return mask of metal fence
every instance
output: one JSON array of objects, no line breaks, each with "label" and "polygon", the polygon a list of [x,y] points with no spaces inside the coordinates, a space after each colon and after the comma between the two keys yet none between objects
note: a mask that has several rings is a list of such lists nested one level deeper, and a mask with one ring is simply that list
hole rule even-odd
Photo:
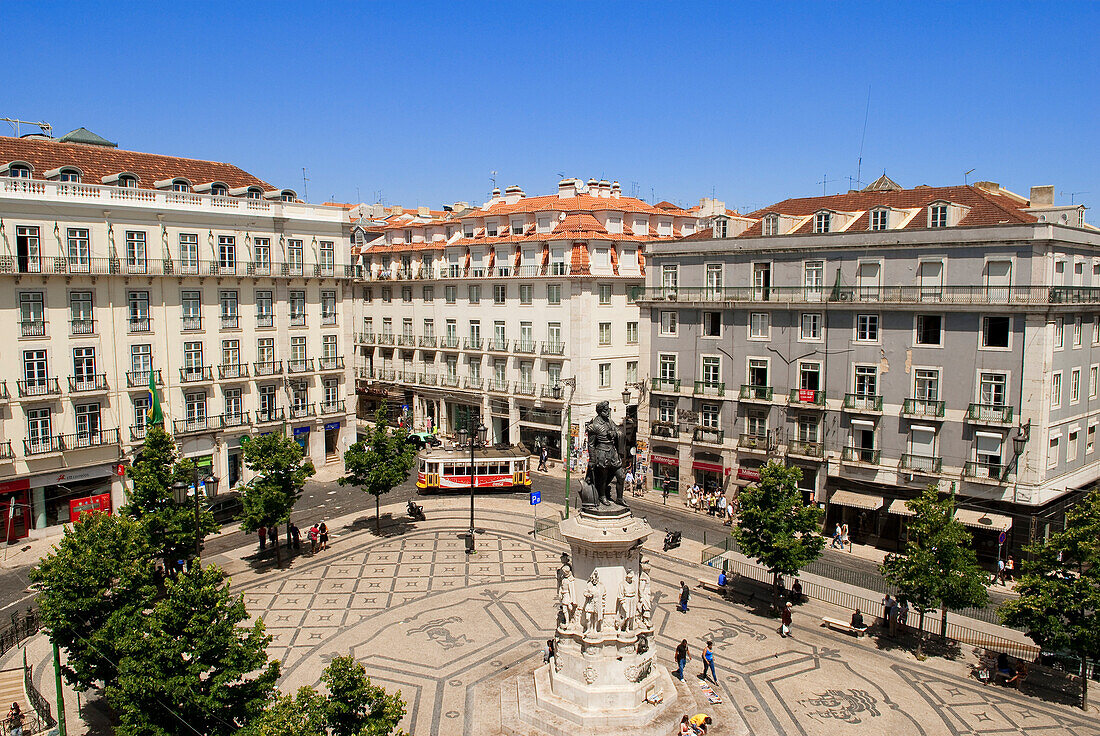
[{"label": "metal fence", "polygon": [[23,658],[24,691],[31,707],[33,712],[25,714],[26,719],[24,727],[24,733],[33,734],[41,733],[55,726],[57,722],[53,717],[47,700],[34,686],[32,668],[28,665],[26,652],[24,648]]},{"label": "metal fence", "polygon": [[41,627],[37,609],[32,608],[25,611],[23,615],[12,614],[12,623],[0,630],[0,656],[11,650],[24,639],[37,633]]},{"label": "metal fence", "polygon": [[534,526],[534,536],[557,541],[565,544],[565,540],[562,536],[558,527],[561,520],[553,518],[547,518],[543,519],[536,519]]}]

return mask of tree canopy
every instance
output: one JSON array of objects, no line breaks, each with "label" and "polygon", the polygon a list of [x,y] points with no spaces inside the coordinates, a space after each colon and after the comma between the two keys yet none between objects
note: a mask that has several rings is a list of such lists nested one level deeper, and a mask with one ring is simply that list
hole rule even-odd
[{"label": "tree canopy", "polygon": [[373,427],[367,438],[350,446],[344,455],[345,475],[337,481],[342,486],[356,486],[374,496],[376,508],[376,532],[380,535],[380,496],[390,491],[396,486],[406,480],[416,456],[416,450],[407,440],[407,432],[403,429],[390,430],[386,423],[387,410],[384,402],[377,410]]},{"label": "tree canopy", "polygon": [[[296,441],[276,433],[252,437],[242,445],[246,467],[258,474],[246,487],[242,499],[243,511],[241,519],[241,530],[250,534],[262,527],[272,527],[287,521],[294,506],[302,494],[306,480],[315,474],[315,468]],[[277,563],[281,564],[280,545],[275,545]]]}]

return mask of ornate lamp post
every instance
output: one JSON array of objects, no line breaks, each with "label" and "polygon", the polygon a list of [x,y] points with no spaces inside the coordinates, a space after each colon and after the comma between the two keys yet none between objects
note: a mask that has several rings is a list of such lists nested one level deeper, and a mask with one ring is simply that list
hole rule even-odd
[{"label": "ornate lamp post", "polygon": [[571,464],[572,436],[571,411],[571,404],[576,386],[576,377],[570,377],[561,382],[565,387],[569,388],[569,395],[567,401],[566,430],[566,449],[564,457],[565,469],[566,496],[565,503],[565,518],[569,518],[570,510]]},{"label": "ornate lamp post", "polygon": [[[475,550],[474,537],[475,533],[474,510],[474,498],[476,483],[475,449],[477,444],[483,444],[488,428],[472,415],[469,420],[468,429],[462,429],[458,430],[460,445],[465,437],[469,436],[470,452],[470,525],[466,539],[466,554],[473,554]],[[479,422],[475,428],[475,421]]]}]

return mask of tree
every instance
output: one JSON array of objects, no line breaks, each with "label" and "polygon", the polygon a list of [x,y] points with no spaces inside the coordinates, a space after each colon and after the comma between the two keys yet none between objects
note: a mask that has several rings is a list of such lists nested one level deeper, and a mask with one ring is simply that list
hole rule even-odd
[{"label": "tree", "polygon": [[45,557],[30,574],[31,580],[42,588],[37,600],[42,620],[52,641],[67,650],[67,662],[63,669],[66,679],[80,690],[114,682],[118,674],[117,664],[121,658],[120,643],[134,626],[157,593],[156,578],[151,562],[153,553],[142,526],[131,518],[94,513],[83,516],[79,522],[67,527],[55,551]]},{"label": "tree", "polygon": [[329,736],[325,710],[326,698],[311,687],[301,687],[295,696],[276,693],[263,712],[246,727],[239,732],[239,736],[284,736],[291,733],[297,736]]},{"label": "tree", "polygon": [[[243,511],[240,528],[248,534],[262,527],[270,527],[287,521],[295,504],[303,492],[305,481],[316,473],[311,461],[305,457],[302,447],[291,438],[272,433],[251,438],[242,445],[246,467],[258,474],[256,479],[246,486],[242,499]],[[275,545],[277,565],[281,565],[281,554],[279,545]]]},{"label": "tree", "polygon": [[[171,569],[178,560],[190,560],[195,554],[196,527],[194,509],[190,501],[177,502],[175,484],[181,482],[190,485],[194,482],[194,466],[191,460],[180,460],[173,440],[159,425],[149,425],[147,429],[145,440],[134,461],[127,470],[130,483],[127,505],[120,512],[139,522],[154,550],[153,554],[164,561],[165,569]],[[200,508],[197,532],[202,538],[219,528],[209,509]]]},{"label": "tree", "polygon": [[738,526],[733,530],[733,536],[744,553],[764,565],[773,576],[773,609],[778,610],[781,576],[797,576],[800,569],[820,555],[825,543],[819,532],[821,521],[821,510],[814,505],[804,505],[797,483],[801,476],[801,469],[770,462],[761,471],[760,482],[742,491],[739,498],[740,514]]},{"label": "tree", "polygon": [[386,425],[387,410],[385,402],[376,412],[373,430],[366,440],[354,443],[344,454],[345,475],[337,481],[342,486],[357,486],[376,498],[376,533],[381,534],[380,521],[380,497],[408,478],[409,470],[416,457],[416,449],[407,442],[407,432],[402,429],[390,430]]},{"label": "tree", "polygon": [[197,566],[167,582],[166,594],[141,613],[118,647],[122,650],[118,680],[106,687],[106,698],[119,716],[118,736],[172,736],[183,733],[201,733],[209,736],[235,734],[241,726],[260,714],[270,698],[280,670],[279,662],[269,662],[265,651],[270,641],[261,619],[249,627],[240,625],[249,618],[241,596],[230,592],[225,573],[215,566]]},{"label": "tree", "polygon": [[1071,652],[1079,658],[1082,684],[1082,708],[1087,709],[1087,660],[1100,660],[1100,489],[1092,491],[1078,504],[1066,513],[1065,529],[1029,546],[1027,550],[1031,557],[1023,562],[1022,574],[1016,586],[1019,597],[1006,603],[1000,610],[1003,621],[1008,625],[1022,628],[1044,651]]}]

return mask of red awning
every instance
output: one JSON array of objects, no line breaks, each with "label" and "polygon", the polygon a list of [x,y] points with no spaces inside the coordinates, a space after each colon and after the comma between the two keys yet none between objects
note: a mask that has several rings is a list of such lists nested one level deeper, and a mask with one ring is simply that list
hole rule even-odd
[{"label": "red awning", "polygon": [[720,474],[724,472],[724,466],[720,464],[697,460],[693,460],[692,466],[694,470],[698,470],[718,473]]},{"label": "red awning", "polygon": [[660,464],[678,467],[679,463],[678,458],[669,457],[658,455],[651,455],[651,464]]}]

